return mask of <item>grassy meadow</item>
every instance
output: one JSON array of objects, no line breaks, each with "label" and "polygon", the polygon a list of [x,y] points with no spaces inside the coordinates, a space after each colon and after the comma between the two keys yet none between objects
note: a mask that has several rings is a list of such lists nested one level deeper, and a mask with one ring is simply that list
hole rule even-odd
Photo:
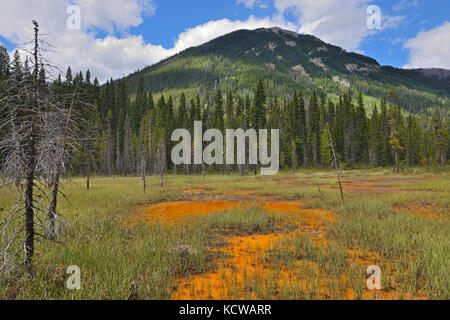
[{"label": "grassy meadow", "polygon": [[[207,175],[205,179],[200,176],[167,176],[162,190],[157,177],[148,177],[149,188],[143,192],[140,178],[92,178],[89,192],[82,177],[66,181],[63,190],[68,199],[60,198],[59,211],[65,218],[66,230],[57,243],[38,240],[34,264],[36,277],[32,279],[20,273],[0,280],[0,299],[389,299],[450,299],[450,173],[421,171],[395,174],[389,169],[345,170],[343,180],[345,202],[341,204],[335,172],[305,170],[295,173],[285,172],[269,177]],[[378,265],[382,272],[382,290],[367,290],[366,268],[371,265]],[[188,212],[190,201],[194,207],[190,212],[170,221],[152,214],[152,206],[171,206],[174,213],[181,209]],[[66,289],[66,268],[75,264],[81,268],[81,290]],[[2,189],[0,196],[0,210],[4,211],[14,204],[14,191]],[[208,212],[208,201],[218,207]],[[204,214],[197,214],[196,208],[204,210]]]}]

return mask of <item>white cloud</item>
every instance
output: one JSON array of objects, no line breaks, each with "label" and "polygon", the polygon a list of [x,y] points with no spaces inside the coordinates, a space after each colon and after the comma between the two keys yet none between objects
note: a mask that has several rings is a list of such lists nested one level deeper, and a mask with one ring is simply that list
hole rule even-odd
[{"label": "white cloud", "polygon": [[[348,50],[357,51],[363,39],[375,33],[367,28],[367,20],[368,18],[367,9],[373,0],[272,0],[274,6],[277,12],[278,20],[284,20],[287,13],[296,17],[298,26],[297,32],[311,34],[329,43],[340,46]],[[383,17],[383,29],[396,28],[404,21],[405,16],[386,16]],[[258,0],[237,0],[237,3],[242,3],[248,7],[253,7],[258,5]]]},{"label": "white cloud", "polygon": [[[98,77],[100,81],[124,76],[133,71],[157,62],[190,47],[202,44],[215,38],[240,29],[252,29],[277,26],[294,31],[314,34],[328,42],[339,45],[349,50],[356,50],[362,39],[370,34],[366,26],[366,6],[369,0],[272,0],[278,13],[271,17],[257,18],[252,16],[244,21],[224,19],[210,22],[186,30],[179,35],[172,48],[165,48],[161,46],[146,43],[141,36],[133,36],[126,34],[128,28],[140,25],[144,17],[155,13],[156,7],[153,0],[115,0],[103,1],[81,0],[51,0],[39,1],[17,0],[2,0],[2,6],[9,9],[0,11],[0,35],[16,43],[24,43],[32,39],[32,29],[31,20],[35,19],[40,23],[42,32],[50,34],[46,40],[54,45],[58,52],[48,57],[64,70],[70,65],[74,71],[90,69],[92,74]],[[69,16],[66,11],[70,4],[80,5],[81,11],[81,30],[70,30],[65,26]],[[265,6],[270,0],[236,0],[249,7]],[[295,24],[287,21],[284,14],[290,11],[299,19]],[[103,38],[98,38],[98,30],[106,31],[107,35]],[[399,23],[394,20],[390,24]]]},{"label": "white cloud", "polygon": [[289,11],[298,17],[299,28],[299,32],[304,33],[312,34],[327,42],[340,46],[348,50],[356,50],[364,38],[372,33],[367,27],[367,7],[369,4],[369,0],[275,0],[275,6],[278,12],[282,14]]},{"label": "white cloud", "polygon": [[410,50],[409,62],[404,68],[441,68],[450,69],[450,22],[447,21],[442,25],[431,30],[419,32],[415,38],[408,40],[404,46],[404,48]]},{"label": "white cloud", "polygon": [[115,27],[122,30],[126,29],[131,26],[139,26],[143,21],[142,15],[150,15],[155,13],[155,6],[152,1],[146,0],[135,0],[131,1],[117,0],[100,1],[84,0],[75,0],[73,3],[79,5],[82,10],[83,23],[85,27],[97,27],[112,32]]},{"label": "white cloud", "polygon": [[406,16],[392,16],[386,15],[384,16],[383,17],[383,22],[382,29],[384,30],[389,29],[393,29],[399,27],[401,23],[402,23],[406,20]]},{"label": "white cloud", "polygon": [[[16,0],[3,0],[1,5],[9,10],[0,10],[0,35],[13,42],[20,45],[28,42],[32,37],[33,33],[31,21],[35,18],[40,24],[41,33],[47,34],[45,40],[55,46],[56,53],[48,53],[50,59],[63,70],[70,65],[76,71],[90,69],[91,73],[103,81],[111,77],[119,77],[150,63],[157,61],[167,56],[166,50],[160,46],[145,44],[141,36],[126,36],[120,39],[112,34],[116,31],[124,32],[128,28],[140,25],[145,15],[151,15],[156,11],[152,0],[116,0],[102,1],[80,0],[52,0],[38,1]],[[71,30],[67,28],[67,20],[69,16],[66,9],[72,4],[81,6],[81,30]],[[96,39],[96,30],[105,30],[109,35],[103,39]]]},{"label": "white cloud", "polygon": [[278,26],[287,30],[296,31],[296,27],[292,24],[284,21],[270,18],[256,18],[251,15],[247,21],[232,21],[225,19],[209,22],[191,29],[188,29],[184,32],[180,34],[175,44],[175,46],[171,51],[175,53],[190,47],[199,45],[207,42],[211,40],[237,30],[244,29],[252,30],[265,27],[271,27]]},{"label": "white cloud", "polygon": [[[80,0],[57,0],[35,1],[31,2],[26,0],[4,0],[7,11],[0,11],[0,35],[17,43],[26,43],[32,38],[32,27],[31,20],[36,19],[40,24],[42,32],[50,34],[46,40],[55,45],[57,52],[48,57],[64,71],[70,65],[74,71],[90,69],[91,73],[103,82],[112,77],[116,78],[124,76],[136,70],[157,62],[190,47],[202,44],[215,38],[240,29],[252,29],[276,26],[292,30],[297,29],[292,24],[286,23],[283,19],[271,18],[256,18],[252,16],[245,21],[231,21],[227,19],[212,21],[184,31],[179,35],[172,48],[165,48],[161,46],[146,43],[141,36],[125,35],[127,28],[140,25],[144,16],[155,12],[155,6],[151,0],[118,0],[102,1]],[[81,7],[81,30],[69,30],[66,26],[66,21],[69,16],[66,12],[68,6],[73,3]],[[109,34],[103,38],[96,37],[96,30],[104,30]],[[115,35],[114,31],[120,31],[121,37]]]},{"label": "white cloud", "polygon": [[419,0],[401,0],[397,5],[393,6],[393,9],[397,11],[400,11],[405,9],[409,7],[416,7],[420,6],[421,2],[420,4]]}]

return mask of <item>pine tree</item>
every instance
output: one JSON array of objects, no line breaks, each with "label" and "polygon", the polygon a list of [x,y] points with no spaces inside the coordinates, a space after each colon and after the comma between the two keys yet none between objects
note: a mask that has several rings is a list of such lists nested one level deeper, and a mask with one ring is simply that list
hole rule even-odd
[{"label": "pine tree", "polygon": [[[8,52],[6,48],[0,44],[0,84],[1,85],[1,81],[5,80],[9,75],[10,69],[10,58]],[[0,89],[2,89],[2,87],[0,86]]]},{"label": "pine tree", "polygon": [[70,67],[70,65],[67,69],[65,77],[65,81],[68,86],[72,85],[73,81],[72,71]]},{"label": "pine tree", "polygon": [[[153,140],[152,145],[156,147],[155,153],[156,152],[155,156],[157,161],[157,169],[156,171],[160,173],[160,167],[161,169],[160,163],[158,166],[158,161],[160,161],[163,154],[161,153],[167,148],[165,143],[166,139],[167,132],[166,134],[165,113],[166,103],[164,95],[158,100],[152,123],[153,129],[152,138]],[[163,168],[166,169],[166,164],[164,164]]]},{"label": "pine tree", "polygon": [[124,127],[124,134],[123,155],[123,174],[126,176],[131,175],[133,166],[132,151],[132,134],[131,123],[130,119],[127,115],[125,120]]},{"label": "pine tree", "polygon": [[112,120],[112,111],[110,110],[109,109],[108,114],[106,119],[107,125],[107,127],[103,135],[103,143],[104,147],[103,156],[103,166],[105,174],[111,176],[113,173],[113,166],[114,144],[112,128],[111,122]]},{"label": "pine tree", "polygon": [[421,152],[422,154],[421,148],[422,144],[421,143],[422,139],[421,134],[421,129],[417,122],[416,118],[411,115],[409,115],[406,122],[406,126],[405,149],[405,156],[407,164],[411,166],[420,164],[421,160]]},{"label": "pine tree", "polygon": [[185,93],[182,93],[179,104],[177,120],[178,124],[180,127],[181,128],[188,128],[188,119],[187,108],[186,97]]},{"label": "pine tree", "polygon": [[378,124],[378,135],[377,139],[378,145],[377,150],[379,165],[382,166],[386,166],[390,164],[390,156],[389,158],[390,150],[389,139],[391,134],[390,133],[390,128],[388,115],[387,110],[386,100],[383,98],[381,101],[381,109]]},{"label": "pine tree", "polygon": [[313,94],[310,99],[310,139],[312,143],[312,160],[314,164],[319,164],[320,158],[319,152],[320,146],[320,112],[318,99],[316,90],[314,90]]},{"label": "pine tree", "polygon": [[367,122],[367,118],[365,110],[362,95],[360,91],[358,98],[358,104],[356,112],[356,127],[355,125],[357,143],[356,150],[356,162],[368,163],[368,150],[369,130]]},{"label": "pine tree", "polygon": [[256,129],[262,129],[266,127],[266,109],[265,111],[266,96],[263,81],[260,79],[256,90],[252,114],[252,127]]},{"label": "pine tree", "polygon": [[401,143],[400,132],[400,125],[398,117],[397,117],[395,109],[391,106],[389,113],[389,122],[391,130],[390,129],[391,133],[389,142],[391,146],[392,150],[394,154],[394,159],[395,171],[398,172],[400,171],[400,155],[401,153],[404,149]]},{"label": "pine tree", "polygon": [[323,130],[323,132],[321,138],[321,143],[320,147],[321,159],[322,165],[326,166],[330,164],[331,160],[330,138],[328,131],[329,130]]},{"label": "pine tree", "polygon": [[432,119],[433,130],[434,134],[434,144],[439,161],[440,165],[443,167],[445,166],[446,158],[448,143],[448,133],[442,122],[441,116],[438,108],[437,108]]},{"label": "pine tree", "polygon": [[224,128],[224,116],[223,99],[222,92],[219,88],[216,93],[214,108],[214,127],[222,132],[223,132]]},{"label": "pine tree", "polygon": [[372,111],[372,115],[370,120],[369,133],[369,160],[372,165],[377,165],[379,164],[378,143],[379,129],[378,131],[378,110],[376,105],[375,104]]},{"label": "pine tree", "polygon": [[302,92],[300,91],[298,94],[298,108],[297,106],[298,111],[296,115],[297,118],[298,116],[298,124],[299,130],[298,134],[300,138],[302,145],[303,160],[303,164],[304,166],[308,166],[310,162],[307,134],[307,128],[305,102]]}]

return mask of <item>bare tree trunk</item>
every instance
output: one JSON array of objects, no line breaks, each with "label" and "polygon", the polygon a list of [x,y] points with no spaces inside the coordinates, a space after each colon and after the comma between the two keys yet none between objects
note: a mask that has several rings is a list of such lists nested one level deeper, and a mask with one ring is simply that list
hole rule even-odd
[{"label": "bare tree trunk", "polygon": [[141,174],[143,186],[144,194],[146,191],[146,161],[145,161],[143,156],[141,154]]},{"label": "bare tree trunk", "polygon": [[39,47],[38,39],[39,27],[37,22],[33,21],[35,37],[34,38],[34,62],[33,87],[31,101],[31,133],[29,145],[27,152],[27,161],[28,159],[26,174],[26,196],[25,207],[26,225],[25,252],[25,263],[29,274],[32,275],[32,261],[34,253],[34,239],[35,235],[34,224],[34,201],[33,197],[36,165],[36,134],[35,118],[38,107],[38,74],[39,70],[38,53],[38,45]]},{"label": "bare tree trunk", "polygon": [[238,166],[239,172],[241,176],[244,176],[244,165],[240,164]]},{"label": "bare tree trunk", "polygon": [[341,181],[341,171],[339,167],[338,161],[338,157],[335,151],[334,145],[331,133],[329,130],[328,126],[327,124],[327,129],[329,134],[330,140],[330,146],[332,150],[333,158],[332,160],[335,166],[335,167],[337,174],[338,182],[340,190],[341,200],[341,205],[343,205],[344,201],[344,196]]},{"label": "bare tree trunk", "polygon": [[291,159],[292,169],[292,175],[295,176],[296,166],[297,166],[296,161],[295,144],[293,140],[292,145]]},{"label": "bare tree trunk", "polygon": [[52,192],[52,197],[48,213],[49,225],[49,233],[48,237],[51,241],[56,239],[56,222],[57,212],[56,214],[57,202],[58,192],[60,177],[60,173],[58,172],[55,177]]},{"label": "bare tree trunk", "polygon": [[162,190],[164,185],[163,182],[166,166],[166,147],[163,139],[159,144],[158,151],[158,162],[160,182],[161,192]]},{"label": "bare tree trunk", "polygon": [[86,180],[86,186],[87,190],[90,190],[90,148],[88,144],[86,144],[85,149],[86,156],[85,161]]},{"label": "bare tree trunk", "polygon": [[399,156],[397,151],[394,151],[395,167],[395,172],[399,173],[398,172],[400,171],[399,164]]},{"label": "bare tree trunk", "polygon": [[[33,156],[29,163],[27,172],[26,195],[25,209],[26,221],[26,228],[25,251],[25,263],[28,269],[29,274],[33,273],[32,272],[32,260],[34,253],[34,215],[33,198],[34,176],[34,168],[33,163],[35,163],[34,156]],[[31,153],[34,151],[30,151]]]}]

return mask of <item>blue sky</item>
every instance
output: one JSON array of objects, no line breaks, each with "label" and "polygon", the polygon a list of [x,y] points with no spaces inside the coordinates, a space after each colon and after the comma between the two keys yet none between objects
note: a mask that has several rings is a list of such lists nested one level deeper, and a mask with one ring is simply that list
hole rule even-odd
[{"label": "blue sky", "polygon": [[[398,16],[405,16],[404,20],[395,28],[391,28],[378,33],[363,40],[359,48],[367,55],[376,58],[381,64],[402,67],[408,63],[409,51],[403,47],[406,41],[415,37],[419,31],[434,29],[446,21],[450,21],[450,0],[424,0],[420,1],[382,0],[369,2],[371,4],[378,5],[382,11],[383,15]],[[147,42],[161,44],[167,48],[172,47],[178,35],[187,28],[191,28],[209,21],[225,18],[232,20],[246,20],[251,15],[262,18],[276,14],[276,10],[272,3],[266,2],[270,5],[266,8],[253,7],[248,9],[243,3],[239,4],[232,0],[211,1],[207,0],[188,1],[182,0],[173,0],[169,1],[156,1],[157,7],[157,12],[155,16],[147,18],[143,24],[129,31],[133,34],[142,34]],[[296,23],[296,18],[285,14],[287,20]]]},{"label": "blue sky", "polygon": [[[302,33],[310,33],[328,42],[375,58],[383,65],[392,65],[398,67],[440,67],[450,69],[450,0],[380,0],[376,1],[362,0],[222,0],[218,1],[204,0],[111,0],[107,1],[73,0],[49,0],[32,3],[26,0],[3,0],[8,11],[0,11],[0,41],[10,52],[15,49],[14,43],[23,43],[31,37],[31,30],[27,25],[31,19],[38,19],[44,32],[50,33],[48,41],[56,46],[61,54],[53,56],[62,69],[70,64],[74,69],[89,69],[101,79],[123,76],[137,69],[156,62],[191,46],[201,44],[216,37],[241,28],[254,29],[260,27],[278,26]],[[369,5],[378,5],[382,13],[382,30],[369,30],[366,23],[369,16],[366,11]],[[66,21],[69,16],[66,10],[69,5],[78,5],[81,9],[80,14],[81,28],[77,30],[67,30]]]}]

